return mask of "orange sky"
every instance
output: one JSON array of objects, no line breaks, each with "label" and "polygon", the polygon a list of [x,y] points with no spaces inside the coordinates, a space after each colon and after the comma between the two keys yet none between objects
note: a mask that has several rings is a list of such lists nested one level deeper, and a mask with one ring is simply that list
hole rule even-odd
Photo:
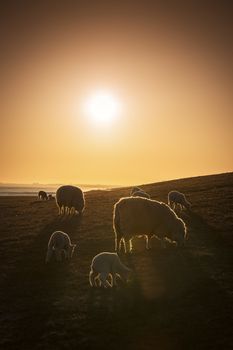
[{"label": "orange sky", "polygon": [[[0,182],[30,183],[35,182],[45,183],[138,184],[168,179],[229,171],[233,171],[232,68],[232,27],[228,9],[223,4],[219,7],[207,6],[185,8],[181,1],[176,7],[164,7],[157,1],[157,6],[147,1],[116,5],[112,2],[98,2],[98,6],[87,7],[83,2],[62,2],[56,2],[56,7],[5,8],[3,12],[1,47],[1,103],[0,107],[1,125],[1,146],[0,151],[1,163]],[[98,127],[90,123],[82,108],[85,99],[100,87],[118,97],[123,109],[115,122],[107,127]]]}]

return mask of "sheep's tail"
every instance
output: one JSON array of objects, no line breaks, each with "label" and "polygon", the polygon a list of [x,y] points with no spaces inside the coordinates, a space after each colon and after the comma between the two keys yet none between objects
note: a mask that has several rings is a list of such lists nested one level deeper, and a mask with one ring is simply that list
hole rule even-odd
[{"label": "sheep's tail", "polygon": [[119,209],[117,205],[115,205],[114,209],[114,213],[113,226],[115,233],[115,251],[117,251],[119,247],[118,248],[118,243],[119,243],[123,235],[121,231],[120,222],[120,216]]}]

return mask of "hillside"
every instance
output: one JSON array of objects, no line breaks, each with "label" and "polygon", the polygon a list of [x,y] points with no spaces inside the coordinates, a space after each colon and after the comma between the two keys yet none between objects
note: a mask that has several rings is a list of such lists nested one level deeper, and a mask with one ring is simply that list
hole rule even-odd
[{"label": "hillside", "polygon": [[[121,253],[122,261],[134,270],[134,280],[127,285],[121,283],[117,289],[90,289],[88,279],[90,264],[93,256],[102,251],[114,251],[114,235],[112,227],[112,217],[113,205],[120,198],[129,194],[130,188],[86,192],[86,207],[83,217],[63,220],[57,216],[56,202],[40,202],[34,197],[0,197],[0,324],[0,347],[5,350],[12,349],[119,349],[196,349],[231,349],[233,345],[233,265],[233,173],[223,174],[170,181],[140,186],[155,199],[167,202],[167,193],[174,188],[185,193],[193,208],[190,213],[184,211],[180,215],[186,223],[189,231],[189,240],[185,248],[177,249],[173,247],[161,248],[155,239],[151,251],[145,251],[145,243],[143,239],[134,239],[134,253],[126,256]],[[48,267],[44,264],[47,242],[52,232],[57,229],[65,230],[77,246],[72,262],[61,265],[52,262]]]}]

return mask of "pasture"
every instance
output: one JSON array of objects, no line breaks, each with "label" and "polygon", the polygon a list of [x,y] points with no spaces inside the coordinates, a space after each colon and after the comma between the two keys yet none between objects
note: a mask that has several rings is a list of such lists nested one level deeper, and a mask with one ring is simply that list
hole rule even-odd
[{"label": "pasture", "polygon": [[[185,248],[177,249],[171,245],[162,250],[156,238],[152,242],[152,249],[146,252],[144,239],[134,239],[133,244],[133,253],[127,255],[121,254],[122,262],[134,270],[134,279],[128,284],[119,283],[118,288],[106,289],[90,288],[88,278],[92,257],[102,251],[114,251],[114,234],[112,226],[113,205],[123,196],[129,195],[130,187],[110,190],[92,191],[85,194],[86,207],[82,218],[62,219],[58,216],[58,210],[54,201],[39,201],[33,197],[0,197],[0,325],[0,348],[5,350],[12,349],[96,349],[137,349],[141,350],[158,349],[162,350],[179,349],[233,349],[233,343],[233,201],[233,173],[223,174],[157,183],[139,187],[150,194],[151,198],[167,202],[167,193],[171,190],[175,189],[186,194],[187,198],[193,205],[190,214],[185,209],[180,215],[189,228],[189,239]],[[48,240],[54,230],[64,230],[77,246],[71,262],[62,264],[53,262],[45,266],[45,258]]]}]

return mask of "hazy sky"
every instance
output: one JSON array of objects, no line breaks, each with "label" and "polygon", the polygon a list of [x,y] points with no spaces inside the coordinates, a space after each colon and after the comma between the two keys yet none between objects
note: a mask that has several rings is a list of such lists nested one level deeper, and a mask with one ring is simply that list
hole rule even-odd
[{"label": "hazy sky", "polygon": [[[232,72],[233,52],[232,47],[233,31],[231,9],[227,7],[227,1],[209,2],[173,1],[169,2],[163,1],[60,1],[8,2],[1,10],[1,77],[0,81],[1,99],[0,109],[1,125],[0,151],[1,163],[0,182],[29,183],[33,182],[50,183],[139,184],[168,179],[229,171],[233,171],[233,140],[232,97],[233,79]],[[101,89],[107,91],[121,103],[121,110],[117,118],[108,125],[92,123],[83,109],[86,99]]]}]

